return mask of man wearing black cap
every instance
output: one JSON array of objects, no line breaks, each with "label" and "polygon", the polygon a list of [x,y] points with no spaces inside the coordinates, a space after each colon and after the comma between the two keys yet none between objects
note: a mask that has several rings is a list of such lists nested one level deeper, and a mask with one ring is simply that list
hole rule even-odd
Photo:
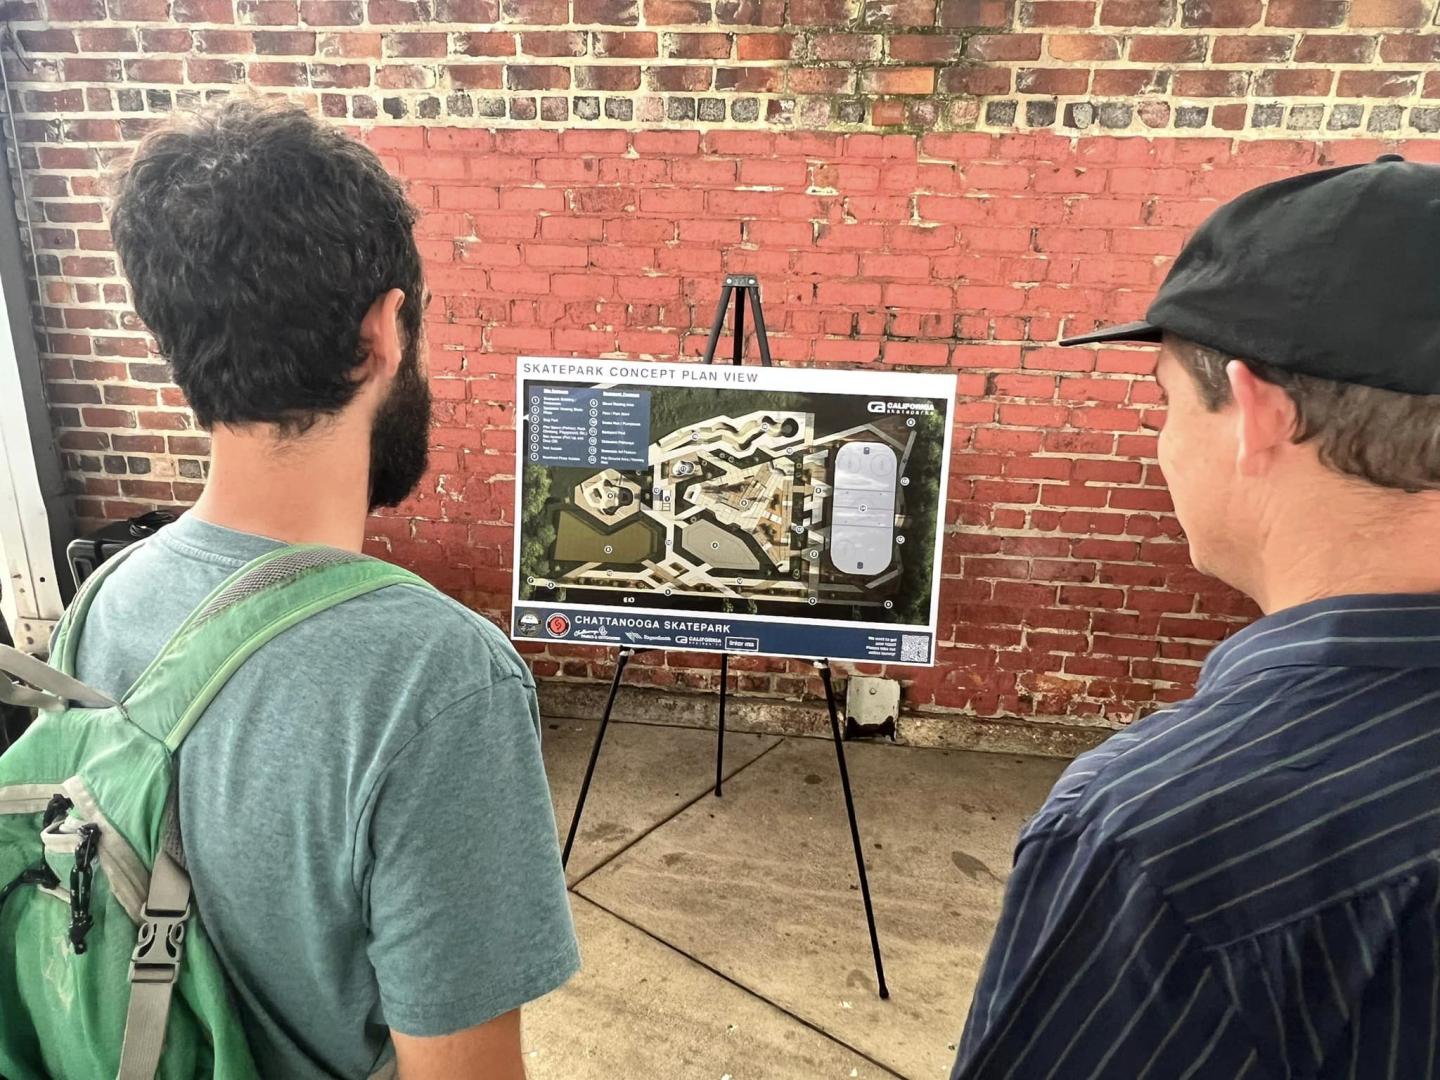
[{"label": "man wearing black cap", "polygon": [[1440,1076],[1440,533],[1440,169],[1387,156],[1372,164],[1317,172],[1257,188],[1217,211],[1185,246],[1143,322],[1068,340],[1160,342],[1157,376],[1169,402],[1157,452],[1197,566],[1251,595],[1266,617],[1220,645],[1205,663],[1194,698],[1146,719],[1075,762],[1022,833],[999,927],[976,992],[951,1080],[1175,1080],[1297,1077],[1410,1080]]}]

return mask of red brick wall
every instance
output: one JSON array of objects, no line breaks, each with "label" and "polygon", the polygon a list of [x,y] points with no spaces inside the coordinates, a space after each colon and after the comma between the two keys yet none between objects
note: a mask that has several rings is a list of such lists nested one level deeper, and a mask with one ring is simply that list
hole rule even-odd
[{"label": "red brick wall", "polygon": [[[1414,139],[1440,127],[1435,0],[1026,0],[865,0],[501,0],[301,0],[90,0],[8,1],[25,60],[7,57],[42,281],[42,330],[53,413],[84,520],[193,500],[204,477],[206,448],[131,309],[105,231],[99,172],[166,112],[246,84],[282,91],[354,126],[412,186],[435,300],[429,328],[437,420],[433,473],[404,512],[375,519],[372,543],[477,608],[500,616],[507,603],[513,505],[512,361],[517,352],[669,358],[700,352],[724,273],[760,275],[777,361],[822,369],[845,365],[955,370],[960,381],[936,669],[896,669],[911,708],[958,715],[1113,723],[1185,690],[1209,645],[1250,616],[1248,605],[1191,571],[1144,426],[1155,399],[1146,351],[1055,349],[1060,332],[1139,315],[1187,232],[1220,201],[1265,180],[1391,150],[1440,160],[1440,144]],[[741,692],[794,697],[814,681],[802,665],[750,659],[737,664]],[[643,676],[657,686],[712,688],[715,658],[676,654],[644,658]],[[608,653],[577,649],[533,657],[538,675],[560,681],[608,676]]]}]

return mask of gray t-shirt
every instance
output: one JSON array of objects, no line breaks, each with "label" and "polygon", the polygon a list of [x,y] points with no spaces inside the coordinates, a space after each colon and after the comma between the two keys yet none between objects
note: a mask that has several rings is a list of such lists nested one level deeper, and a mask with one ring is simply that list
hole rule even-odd
[{"label": "gray t-shirt", "polygon": [[[389,587],[344,603],[281,633],[232,676],[178,753],[181,827],[199,911],[233,984],[261,1075],[280,1078],[363,1078],[390,1055],[388,1028],[419,1036],[447,1034],[491,1019],[555,989],[576,971],[578,957],[539,744],[539,719],[532,678],[495,626],[439,593]],[[168,527],[126,561],[100,589],[83,630],[77,663],[80,678],[116,696],[126,691],[192,609],[222,580],[277,542],[209,524],[191,514]]]}]

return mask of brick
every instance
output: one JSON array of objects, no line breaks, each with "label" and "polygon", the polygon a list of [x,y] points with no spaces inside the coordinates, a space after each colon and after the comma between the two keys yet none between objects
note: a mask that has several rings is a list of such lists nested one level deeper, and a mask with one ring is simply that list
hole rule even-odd
[{"label": "brick", "polygon": [[[1287,35],[1227,35],[1216,38],[1212,49],[1211,58],[1213,62],[1223,64],[1282,62],[1287,59],[1295,42],[1294,37]],[[1256,89],[1258,93],[1270,94],[1283,92]]]},{"label": "brick", "polygon": [[504,67],[498,64],[452,64],[445,67],[446,76],[451,85],[465,89],[497,90],[501,89],[504,77]]},{"label": "brick", "polygon": [[934,68],[886,68],[867,71],[862,77],[862,87],[866,92],[888,94],[929,94],[934,92],[936,83]]},{"label": "brick", "polygon": [[1187,27],[1224,27],[1247,28],[1259,23],[1262,10],[1261,0],[1183,0],[1181,11],[1181,25]]},{"label": "brick", "polygon": [[[370,68],[363,64],[324,64],[318,63],[307,65],[310,84],[317,88],[333,89],[346,88],[362,88],[368,86],[371,80]],[[251,65],[251,79],[260,82],[255,69],[263,67],[283,68],[287,65],[257,65]],[[303,80],[295,85],[304,85]]]},{"label": "brick", "polygon": [[1084,27],[1094,25],[1097,4],[1091,0],[1026,0],[1019,6],[1019,25],[1026,27]]},{"label": "brick", "polygon": [[194,32],[193,37],[196,50],[206,54],[245,54],[254,50],[253,33],[248,30],[227,30],[205,29]]},{"label": "brick", "polygon": [[1039,60],[1044,39],[1040,34],[996,34],[992,35],[979,35],[970,39],[965,48],[966,56],[971,59],[988,61]]},{"label": "brick", "polygon": [[1398,63],[1433,63],[1440,62],[1440,34],[1386,34],[1380,43],[1380,57],[1382,61]]},{"label": "brick", "polygon": [[513,65],[506,65],[506,87],[511,90],[530,91],[567,89],[571,84],[570,68],[556,65]]},{"label": "brick", "polygon": [[575,89],[613,91],[620,92],[638,90],[641,83],[641,68],[634,66],[591,66],[575,68]]},{"label": "brick", "polygon": [[464,24],[485,24],[495,22],[499,17],[499,6],[496,0],[434,0],[435,21],[441,23]]},{"label": "brick", "polygon": [[1181,97],[1245,97],[1250,78],[1249,72],[1239,71],[1183,71],[1176,73],[1174,80],[1174,93]]},{"label": "brick", "polygon": [[292,26],[298,21],[298,8],[296,0],[236,0],[236,21],[244,24],[259,25]]},{"label": "brick", "polygon": [[1346,16],[1346,0],[1270,0],[1265,20],[1267,25],[1283,27],[1318,28],[1338,27],[1344,24]]},{"label": "brick", "polygon": [[1052,35],[1047,38],[1046,48],[1052,58],[1063,61],[1103,61],[1120,59],[1123,41],[1118,37],[1091,34],[1079,35]]},{"label": "brick", "polygon": [[456,54],[468,56],[508,56],[515,55],[517,51],[516,38],[513,33],[495,32],[477,32],[463,35],[455,44]]},{"label": "brick", "polygon": [[316,49],[316,34],[312,31],[257,31],[252,34],[253,50],[260,55],[304,56],[313,55]]},{"label": "brick", "polygon": [[847,24],[849,20],[849,9],[847,0],[791,0],[789,8],[791,23],[801,26],[839,26]]},{"label": "brick", "polygon": [[428,5],[416,0],[366,0],[367,21],[374,25],[404,24],[426,21],[428,14]]},{"label": "brick", "polygon": [[[737,57],[741,60],[757,61],[790,59],[793,51],[794,37],[788,34],[747,33],[737,36]],[[906,57],[897,57],[902,60]]]},{"label": "brick", "polygon": [[179,83],[183,78],[183,63],[177,59],[139,59],[124,61],[125,77],[130,81],[141,82]]},{"label": "brick", "polygon": [[[28,53],[44,54],[49,53],[74,53],[78,51],[76,31],[69,29],[49,29],[45,30],[20,30],[17,35],[21,45]],[[126,37],[125,51],[134,51],[133,32],[108,30],[83,30],[79,32],[87,50],[110,50],[115,48],[114,35],[118,34]]]},{"label": "brick", "polygon": [[592,24],[606,26],[632,26],[637,24],[639,19],[639,7],[638,0],[573,0],[573,17],[576,24]]},{"label": "brick", "polygon": [[594,47],[596,56],[614,58],[652,58],[658,56],[658,36],[653,33],[628,32],[630,33],[601,33],[596,35]]},{"label": "brick", "polygon": [[806,68],[801,67],[791,67],[787,73],[787,87],[792,93],[811,95],[830,95],[844,92],[851,88],[854,77],[854,71],[845,67]]},{"label": "brick", "polygon": [[569,0],[501,0],[500,9],[504,20],[508,22],[533,25],[562,25],[570,20]]},{"label": "brick", "polygon": [[1014,18],[1013,0],[940,0],[938,11],[939,25],[949,28],[997,28],[1009,26]]},{"label": "brick", "polygon": [[300,86],[307,84],[307,72],[306,65],[293,62],[258,62],[249,65],[249,77],[251,82],[263,86]]},{"label": "brick", "polygon": [[1369,71],[1347,71],[1340,73],[1336,91],[1339,96],[1350,98],[1383,98],[1408,96],[1418,91],[1420,80],[1420,72],[1367,70]]},{"label": "brick", "polygon": [[643,6],[646,22],[651,26],[704,24],[710,22],[712,17],[712,8],[708,0],[644,0]]},{"label": "brick", "polygon": [[865,26],[878,27],[929,27],[935,25],[937,16],[936,0],[863,0],[861,11],[861,21]]},{"label": "brick", "polygon": [[651,87],[656,90],[676,92],[693,92],[710,90],[713,79],[713,68],[701,66],[667,66],[650,68],[648,72]]},{"label": "brick", "polygon": [[733,25],[757,27],[772,27],[779,28],[785,24],[785,0],[716,0],[714,7],[715,21],[723,25]]},{"label": "brick", "polygon": [[64,22],[97,21],[103,20],[107,17],[103,0],[49,0],[46,6],[49,17],[53,20]]},{"label": "brick", "polygon": [[1129,45],[1129,59],[1140,62],[1153,63],[1191,63],[1203,61],[1206,57],[1210,39],[1203,35],[1182,35],[1136,35],[1131,37]]},{"label": "brick", "polygon": [[[139,35],[141,49],[147,52],[188,53],[193,47],[193,36],[188,29],[162,28],[141,28]],[[133,31],[121,31],[120,34],[133,34]]]},{"label": "brick", "polygon": [[880,34],[822,34],[812,38],[811,47],[814,59],[822,61],[874,62],[881,58],[886,39]]},{"label": "brick", "polygon": [[1083,94],[1087,91],[1090,81],[1090,73],[1087,69],[1057,68],[1053,69],[1021,69],[1017,72],[1015,86],[1017,92],[1062,96],[1071,96]]},{"label": "brick", "polygon": [[1295,59],[1299,62],[1344,63],[1368,63],[1373,58],[1377,43],[1374,37],[1362,35],[1344,34],[1333,35],[1308,33],[1303,35],[1296,50]]},{"label": "brick", "polygon": [[1354,28],[1380,27],[1385,28],[1417,28],[1426,25],[1432,12],[1426,0],[1351,0],[1349,7],[1349,25]]},{"label": "brick", "polygon": [[733,48],[733,39],[731,35],[718,33],[675,33],[665,35],[664,44],[666,57],[682,59],[729,59]]},{"label": "brick", "polygon": [[1131,97],[1165,92],[1169,86],[1170,74],[1165,70],[1142,69],[1102,68],[1094,73],[1092,88],[1094,95],[1101,97]]},{"label": "brick", "polygon": [[221,83],[229,84],[243,82],[246,77],[246,68],[243,63],[233,60],[219,60],[191,59],[186,62],[187,81],[196,84]]},{"label": "brick", "polygon": [[1254,93],[1267,97],[1324,97],[1329,95],[1335,78],[1334,71],[1321,68],[1303,69],[1274,69],[1261,72],[1255,78]]},{"label": "brick", "polygon": [[1173,24],[1177,10],[1177,0],[1104,0],[1101,6],[1099,21],[1101,26],[1130,28],[1147,27],[1165,27]]},{"label": "brick", "polygon": [[539,58],[570,57],[583,56],[587,50],[588,38],[586,34],[570,31],[541,31],[522,33],[520,37],[520,51],[528,56]]},{"label": "brick", "polygon": [[304,24],[314,26],[345,26],[358,25],[363,21],[364,13],[362,0],[300,0],[298,11],[300,19]]},{"label": "brick", "polygon": [[450,53],[450,42],[449,35],[441,33],[392,32],[382,35],[383,51],[382,55],[389,58],[442,58]]}]

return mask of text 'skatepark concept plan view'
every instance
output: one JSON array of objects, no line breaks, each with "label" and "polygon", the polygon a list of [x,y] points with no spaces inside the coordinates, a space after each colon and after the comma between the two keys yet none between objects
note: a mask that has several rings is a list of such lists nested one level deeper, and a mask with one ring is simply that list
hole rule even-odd
[{"label": "text 'skatepark concept plan view'", "polygon": [[936,597],[954,389],[954,376],[523,357],[517,364],[517,490],[514,636],[520,639],[928,664],[933,662]]}]

